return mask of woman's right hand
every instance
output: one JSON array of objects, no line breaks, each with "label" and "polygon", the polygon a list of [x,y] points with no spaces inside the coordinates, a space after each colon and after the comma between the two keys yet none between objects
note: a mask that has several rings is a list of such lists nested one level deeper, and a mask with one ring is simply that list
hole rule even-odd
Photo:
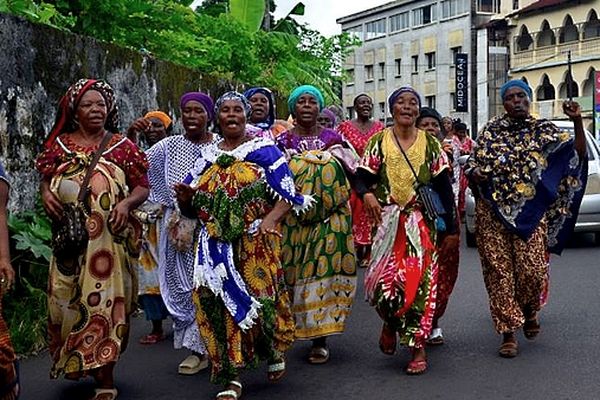
[{"label": "woman's right hand", "polygon": [[382,215],[382,210],[381,206],[379,202],[374,194],[369,192],[363,196],[363,200],[365,212],[370,221],[373,226],[377,226],[382,222],[381,213]]},{"label": "woman's right hand", "polygon": [[471,178],[475,184],[480,184],[488,180],[488,175],[482,171],[479,167],[475,167],[470,176]]},{"label": "woman's right hand", "polygon": [[195,191],[192,187],[183,183],[177,183],[173,185],[176,196],[177,201],[181,208],[186,208],[190,206],[194,195]]},{"label": "woman's right hand", "polygon": [[46,212],[53,220],[58,221],[62,216],[63,212],[63,208],[62,204],[56,195],[49,189],[49,185],[42,184],[41,195],[42,203],[44,208]]}]

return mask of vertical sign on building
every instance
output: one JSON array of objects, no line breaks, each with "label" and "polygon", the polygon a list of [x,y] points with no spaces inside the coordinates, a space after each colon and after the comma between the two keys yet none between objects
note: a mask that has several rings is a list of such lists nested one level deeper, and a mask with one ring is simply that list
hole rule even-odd
[{"label": "vertical sign on building", "polygon": [[462,53],[457,53],[455,61],[455,102],[456,100],[455,108],[457,112],[468,112],[468,54]]},{"label": "vertical sign on building", "polygon": [[593,126],[595,138],[600,138],[600,70],[595,72],[594,80],[595,84],[594,85],[594,122]]}]

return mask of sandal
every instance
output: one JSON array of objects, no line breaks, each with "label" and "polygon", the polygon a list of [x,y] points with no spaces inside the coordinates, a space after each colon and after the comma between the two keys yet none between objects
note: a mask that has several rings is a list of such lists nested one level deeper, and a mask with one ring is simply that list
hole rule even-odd
[{"label": "sandal", "polygon": [[286,372],[286,366],[285,359],[281,358],[280,360],[268,365],[268,380],[273,383],[274,383],[282,379]]},{"label": "sandal", "polygon": [[524,325],[523,327],[523,331],[525,338],[531,340],[535,339],[540,332],[541,327],[538,319],[537,316],[534,317],[526,320]]},{"label": "sandal", "polygon": [[327,346],[313,346],[309,352],[308,361],[311,364],[315,365],[322,364],[326,363],[329,359],[330,353],[329,355],[329,350]]},{"label": "sandal", "polygon": [[513,358],[517,356],[518,352],[518,344],[515,338],[514,340],[504,341],[501,345],[498,352],[501,357],[506,358]]},{"label": "sandal", "polygon": [[178,373],[184,375],[193,375],[204,369],[208,368],[208,361],[207,357],[201,358],[194,354],[192,354],[185,359],[179,364],[178,369]]},{"label": "sandal", "polygon": [[216,396],[216,400],[237,400],[241,397],[242,393],[242,384],[239,382],[234,380],[229,382],[228,386],[229,388],[234,387],[234,389],[229,389],[219,392]]},{"label": "sandal", "polygon": [[96,388],[95,390],[95,394],[92,400],[114,400],[117,398],[118,392],[116,388],[110,388],[112,389],[104,388]]},{"label": "sandal", "polygon": [[426,372],[428,366],[426,358],[422,360],[411,360],[408,365],[406,369],[406,373],[409,375],[420,375]]},{"label": "sandal", "polygon": [[387,355],[393,355],[396,353],[397,341],[396,334],[388,325],[384,323],[382,329],[379,341],[379,347],[382,352]]},{"label": "sandal", "polygon": [[140,338],[139,343],[143,345],[148,345],[155,344],[165,339],[165,335],[161,333],[150,333]]},{"label": "sandal", "polygon": [[430,336],[427,341],[427,344],[432,345],[442,345],[444,344],[444,340],[443,333],[441,328],[434,328]]}]

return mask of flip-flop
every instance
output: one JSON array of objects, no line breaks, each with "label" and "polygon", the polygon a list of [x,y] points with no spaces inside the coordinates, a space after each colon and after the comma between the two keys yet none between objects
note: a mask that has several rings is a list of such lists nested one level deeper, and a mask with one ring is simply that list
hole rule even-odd
[{"label": "flip-flop", "polygon": [[308,358],[308,362],[315,365],[327,363],[330,357],[329,350],[325,345],[325,347],[317,346],[313,346],[310,351]]},{"label": "flip-flop", "polygon": [[427,344],[432,345],[442,345],[444,344],[444,340],[443,333],[441,328],[434,328],[432,331],[431,335],[427,340]]},{"label": "flip-flop", "polygon": [[283,378],[286,372],[286,363],[284,359],[280,360],[268,365],[268,380],[273,383],[277,382]]},{"label": "flip-flop", "polygon": [[502,343],[500,347],[498,352],[501,357],[506,358],[513,358],[517,356],[518,352],[518,344],[515,339],[515,341],[507,341]]},{"label": "flip-flop", "polygon": [[155,344],[165,339],[165,335],[163,334],[158,334],[152,333],[144,336],[140,338],[139,343],[143,345],[148,345]]},{"label": "flip-flop", "polygon": [[114,400],[117,398],[118,392],[116,388],[109,389],[107,388],[96,388],[95,390],[95,394],[92,400]]},{"label": "flip-flop", "polygon": [[406,369],[406,374],[411,375],[420,375],[426,372],[428,366],[427,361],[426,359],[422,360],[414,360],[410,361]]},{"label": "flip-flop", "polygon": [[234,399],[232,400],[237,400],[241,397],[242,393],[242,385],[240,382],[236,381],[230,381],[227,386],[233,386],[237,388],[239,390],[230,389],[219,392],[216,396],[216,400],[226,400],[229,398]]},{"label": "flip-flop", "polygon": [[539,321],[537,317],[534,317],[534,318],[526,320],[524,325],[523,327],[523,331],[524,335],[527,339],[532,340],[536,338],[540,332],[541,327]]},{"label": "flip-flop", "polygon": [[208,359],[205,357],[201,359],[193,353],[180,363],[178,369],[178,373],[184,375],[193,375],[204,369],[208,367]]}]

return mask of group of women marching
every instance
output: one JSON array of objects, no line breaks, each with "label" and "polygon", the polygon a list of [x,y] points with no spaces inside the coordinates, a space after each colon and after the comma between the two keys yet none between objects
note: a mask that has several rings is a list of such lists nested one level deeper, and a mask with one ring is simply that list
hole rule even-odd
[{"label": "group of women marching", "polygon": [[289,96],[287,104],[291,122],[276,119],[274,96],[266,87],[222,94],[216,101],[203,92],[184,93],[179,104],[184,134],[169,136],[173,120],[163,112],[154,111],[135,121],[125,136],[118,133],[118,114],[113,90],[105,81],[84,79],[74,84],[62,99],[56,123],[36,164],[42,176],[42,199],[48,214],[57,222],[64,217],[67,204],[81,205],[85,212],[88,244],[83,250],[53,256],[49,284],[49,324],[51,336],[52,376],[77,379],[91,374],[97,382],[94,400],[111,400],[117,398],[112,369],[127,345],[131,313],[137,297],[153,329],[139,341],[150,345],[165,338],[161,324],[168,314],[173,320],[174,346],[191,351],[178,367],[181,374],[193,374],[210,365],[212,381],[224,386],[217,400],[234,400],[242,397],[241,371],[264,360],[269,381],[276,382],[286,374],[286,351],[296,339],[312,341],[306,360],[312,364],[326,363],[330,358],[329,336],[343,333],[357,291],[357,264],[367,266],[364,283],[367,300],[383,320],[379,345],[384,354],[395,354],[398,342],[413,351],[406,373],[419,375],[427,370],[426,345],[444,343],[439,323],[457,277],[461,192],[466,186],[457,160],[466,146],[466,125],[458,123],[445,129],[438,112],[421,107],[421,97],[412,87],[397,88],[388,99],[394,123],[389,128],[371,118],[373,100],[364,93],[354,99],[355,119],[343,122],[326,107],[322,92],[310,85],[299,86]]}]

